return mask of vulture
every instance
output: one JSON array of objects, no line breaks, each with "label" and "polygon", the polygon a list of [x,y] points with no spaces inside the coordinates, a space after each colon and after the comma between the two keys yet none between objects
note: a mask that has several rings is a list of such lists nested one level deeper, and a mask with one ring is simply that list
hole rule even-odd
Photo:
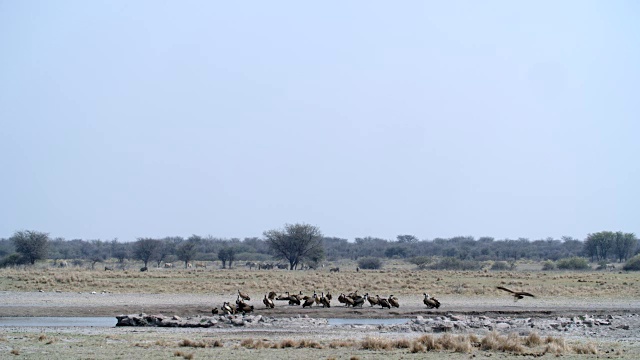
[{"label": "vulture", "polygon": [[231,304],[228,302],[224,302],[222,308],[223,311],[228,314],[235,314],[236,312],[236,306]]},{"label": "vulture", "polygon": [[376,295],[376,299],[377,299],[379,305],[383,308],[388,308],[390,309],[391,307],[387,299],[383,298],[380,298],[379,295]]},{"label": "vulture", "polygon": [[503,290],[508,292],[512,294],[514,297],[514,302],[520,299],[522,299],[525,297],[523,296],[536,297],[532,294],[527,292],[519,292],[513,291],[504,287],[498,286],[497,289]]},{"label": "vulture", "polygon": [[274,308],[275,305],[274,304],[272,300],[265,295],[263,302],[267,308]]},{"label": "vulture", "polygon": [[399,302],[397,298],[392,295],[390,295],[388,300],[389,304],[393,307],[399,308]]},{"label": "vulture", "polygon": [[[289,295],[288,299],[289,301],[289,305],[300,305],[301,303],[300,298],[297,297],[299,296],[293,295]],[[288,291],[287,294],[289,294]]]},{"label": "vulture", "polygon": [[276,298],[277,294],[273,291],[271,291],[270,293],[269,291],[268,298],[268,299],[272,300]]},{"label": "vulture", "polygon": [[332,300],[332,296],[330,292],[328,292],[326,296],[327,300],[330,300],[328,301]]},{"label": "vulture", "polygon": [[315,293],[313,296],[307,298],[302,306],[304,308],[308,306],[309,307],[311,307],[314,303],[317,296]]},{"label": "vulture", "polygon": [[322,306],[323,304],[323,308],[325,307],[330,308],[330,299],[328,297],[324,296],[324,293],[322,293],[322,297],[320,299]]},{"label": "vulture", "polygon": [[368,301],[370,303],[370,307],[373,307],[375,305],[379,305],[377,298],[369,296],[369,295],[367,292],[364,296]]},{"label": "vulture", "polygon": [[436,309],[440,307],[440,302],[436,299],[429,296],[428,294],[424,293],[424,298],[423,303],[429,308],[436,308]]},{"label": "vulture", "polygon": [[354,297],[352,306],[355,307],[362,307],[365,301],[364,297],[359,296],[355,298]]},{"label": "vulture", "polygon": [[212,310],[212,314],[214,315],[218,314],[218,308],[216,307],[215,306]]},{"label": "vulture", "polygon": [[240,297],[244,300],[245,300],[249,301],[250,299],[250,298],[247,294],[242,292],[239,290],[238,289],[238,293]]}]

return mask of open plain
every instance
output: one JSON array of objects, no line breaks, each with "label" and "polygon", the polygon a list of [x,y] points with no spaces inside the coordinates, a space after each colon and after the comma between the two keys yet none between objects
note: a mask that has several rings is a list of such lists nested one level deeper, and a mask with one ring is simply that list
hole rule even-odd
[{"label": "open plain", "polygon": [[[206,269],[175,269],[153,268],[146,272],[131,270],[100,271],[77,268],[21,268],[0,270],[0,325],[3,317],[28,316],[49,316],[114,317],[124,314],[160,314],[201,321],[211,318],[211,310],[226,301],[235,302],[238,290],[248,293],[255,308],[253,314],[214,318],[214,326],[193,328],[171,327],[26,327],[0,326],[0,357],[45,358],[143,359],[190,358],[296,358],[309,356],[325,359],[422,358],[517,357],[601,357],[634,359],[640,357],[640,276],[635,273],[612,271],[590,271],[582,272],[542,271],[529,264],[522,264],[517,271],[440,271],[418,270],[399,262],[388,263],[384,270],[357,270],[343,264],[340,272],[330,273],[328,269],[299,271],[244,269],[221,270],[210,266]],[[285,301],[276,301],[275,309],[266,309],[261,300],[269,291],[311,294],[330,293],[334,296],[330,308],[291,306]],[[357,291],[361,294],[367,293],[384,297],[394,294],[400,301],[400,308],[384,309],[366,304],[361,308],[345,307],[337,301],[338,294]],[[358,325],[358,319],[391,319],[408,319],[404,324]],[[517,300],[496,286],[531,292],[537,297]],[[438,298],[443,305],[438,309],[428,309],[422,302],[424,291]],[[341,325],[330,325],[326,319],[352,319]],[[232,318],[245,319],[231,326]]]}]

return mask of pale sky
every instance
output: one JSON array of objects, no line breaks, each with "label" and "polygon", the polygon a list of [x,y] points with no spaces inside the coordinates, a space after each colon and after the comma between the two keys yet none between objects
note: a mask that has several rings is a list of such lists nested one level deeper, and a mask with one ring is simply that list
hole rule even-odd
[{"label": "pale sky", "polygon": [[129,241],[141,237],[186,236],[249,237],[288,223],[303,222],[318,226],[326,236],[395,238],[399,234],[412,234],[421,239],[462,235],[534,239],[567,235],[583,239],[588,233],[607,230],[639,233],[640,173],[640,4],[636,1],[239,1],[0,1],[0,238],[22,229],[45,231],[56,237]]}]

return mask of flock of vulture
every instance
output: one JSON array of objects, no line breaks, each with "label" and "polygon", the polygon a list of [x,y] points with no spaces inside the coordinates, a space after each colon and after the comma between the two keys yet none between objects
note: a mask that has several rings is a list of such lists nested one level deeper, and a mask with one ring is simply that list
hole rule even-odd
[{"label": "flock of vulture", "polygon": [[[301,290],[298,294],[290,294],[289,292],[279,295],[273,291],[263,297],[262,301],[266,308],[275,308],[275,301],[287,301],[289,306],[298,306],[302,305],[303,309],[314,305],[325,308],[330,308],[333,297],[331,293],[324,294],[323,291],[319,296],[315,291],[313,295],[304,295]],[[357,291],[347,294],[341,293],[336,300],[345,307],[358,307],[362,308],[366,301],[372,307],[379,306],[383,309],[397,308],[400,306],[398,298],[391,294],[387,299],[378,295],[372,296],[367,293],[360,295]],[[212,309],[212,314],[217,314],[221,311],[226,314],[247,313],[253,312],[254,306],[250,305],[246,302],[251,300],[249,295],[239,290],[235,304],[228,302],[224,302],[220,311],[217,307]],[[430,309],[440,307],[440,302],[435,298],[424,292],[423,303]],[[498,289],[511,293],[515,301],[525,298],[523,296],[536,297],[530,293],[519,291],[513,291],[504,287],[499,286]]]}]

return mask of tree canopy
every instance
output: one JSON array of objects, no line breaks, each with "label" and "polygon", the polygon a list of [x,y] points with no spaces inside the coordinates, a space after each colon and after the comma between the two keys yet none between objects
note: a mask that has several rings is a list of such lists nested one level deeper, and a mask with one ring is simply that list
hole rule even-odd
[{"label": "tree canopy", "polygon": [[27,230],[25,231],[17,231],[11,238],[15,246],[17,252],[21,254],[30,264],[34,264],[36,260],[45,259],[47,255],[49,237],[48,233]]},{"label": "tree canopy", "polygon": [[290,265],[290,270],[297,268],[298,264],[304,259],[316,262],[320,261],[324,257],[323,236],[318,227],[307,224],[285,224],[284,229],[277,229],[265,231],[264,235],[269,246],[276,256],[286,259]]}]

